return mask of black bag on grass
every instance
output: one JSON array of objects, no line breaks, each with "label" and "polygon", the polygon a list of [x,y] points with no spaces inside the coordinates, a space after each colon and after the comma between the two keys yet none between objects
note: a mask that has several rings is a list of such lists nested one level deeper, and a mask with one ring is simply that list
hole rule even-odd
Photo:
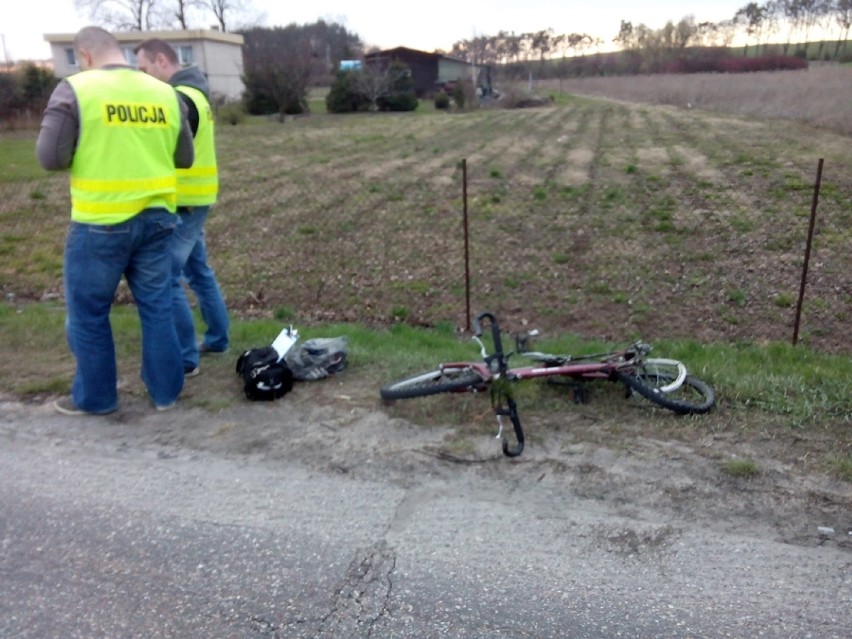
[{"label": "black bag on grass", "polygon": [[292,371],[271,345],[247,350],[239,356],[236,365],[236,373],[242,376],[244,384],[244,390],[247,398],[254,401],[271,401],[282,396],[292,390],[294,379]]}]

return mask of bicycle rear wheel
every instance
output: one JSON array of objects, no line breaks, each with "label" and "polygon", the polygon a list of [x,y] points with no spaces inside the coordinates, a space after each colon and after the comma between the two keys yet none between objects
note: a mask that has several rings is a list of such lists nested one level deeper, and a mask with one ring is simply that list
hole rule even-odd
[{"label": "bicycle rear wheel", "polygon": [[676,377],[672,374],[658,373],[650,374],[640,370],[632,372],[618,372],[617,377],[631,389],[650,401],[662,407],[681,415],[702,414],[707,413],[715,403],[715,395],[713,389],[706,383],[691,376],[686,376],[679,388],[665,393],[662,388],[674,381]]},{"label": "bicycle rear wheel", "polygon": [[482,391],[487,388],[487,383],[480,373],[470,368],[464,367],[444,367],[383,386],[380,390],[380,394],[383,399],[390,400],[416,398],[450,392],[467,392]]}]

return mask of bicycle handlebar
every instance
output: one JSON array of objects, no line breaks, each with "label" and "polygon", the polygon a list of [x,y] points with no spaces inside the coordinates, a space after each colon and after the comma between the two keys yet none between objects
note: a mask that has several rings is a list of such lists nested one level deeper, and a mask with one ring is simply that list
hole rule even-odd
[{"label": "bicycle handlebar", "polygon": [[499,419],[502,416],[508,416],[513,426],[516,442],[515,446],[511,448],[507,437],[503,436],[502,443],[502,449],[505,456],[510,457],[520,456],[524,449],[525,443],[524,434],[517,411],[515,400],[509,397],[506,408],[499,406],[494,409]]},{"label": "bicycle handlebar", "polygon": [[498,361],[501,374],[505,373],[507,367],[506,362],[506,358],[503,352],[499,326],[496,318],[493,313],[485,311],[475,316],[473,320],[474,333],[476,338],[481,338],[483,333],[482,324],[482,319],[488,319],[490,324],[494,349],[494,356]]},{"label": "bicycle handlebar", "polygon": [[[474,338],[482,348],[484,358],[489,364],[496,360],[500,377],[505,379],[508,368],[508,357],[503,351],[499,325],[493,313],[487,311],[477,314],[473,320]],[[494,409],[499,421],[501,417],[505,416],[509,418],[513,426],[516,442],[514,446],[510,446],[508,438],[503,437],[502,446],[504,455],[508,457],[515,457],[520,455],[524,448],[524,434],[514,399],[511,395],[505,396],[496,396],[492,393],[492,401]],[[481,339],[483,333],[482,320],[489,320],[494,348],[494,354],[488,357]],[[506,405],[501,401],[506,399]]]}]

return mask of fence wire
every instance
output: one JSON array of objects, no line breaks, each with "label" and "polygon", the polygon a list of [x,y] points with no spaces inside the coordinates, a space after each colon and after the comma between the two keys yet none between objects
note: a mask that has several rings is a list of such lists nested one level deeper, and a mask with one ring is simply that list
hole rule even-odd
[{"label": "fence wire", "polygon": [[[558,150],[568,160],[536,167],[534,160],[500,169],[499,157],[517,152],[518,140],[510,147],[491,149],[488,156],[467,158],[471,311],[495,311],[508,327],[536,326],[545,330],[580,333],[608,339],[631,337],[692,337],[704,340],[791,341],[816,169],[771,169],[754,179],[737,177],[737,167],[723,164],[719,175],[690,166],[686,160],[671,163],[670,174],[646,172],[642,158],[620,162],[607,159],[602,142],[586,156],[580,148]],[[422,147],[412,158],[397,159],[398,168],[364,162],[337,166],[319,161],[310,169],[310,155],[233,159],[223,167],[220,196],[206,228],[209,254],[232,311],[242,317],[274,317],[287,321],[315,321],[467,325],[461,158],[443,151],[426,164]],[[0,183],[0,290],[9,301],[60,299],[62,294],[62,250],[70,206],[65,175],[42,179]],[[852,312],[852,165],[832,161],[824,167],[799,340],[829,351],[850,352],[846,337]],[[125,289],[118,301],[131,302]]]}]

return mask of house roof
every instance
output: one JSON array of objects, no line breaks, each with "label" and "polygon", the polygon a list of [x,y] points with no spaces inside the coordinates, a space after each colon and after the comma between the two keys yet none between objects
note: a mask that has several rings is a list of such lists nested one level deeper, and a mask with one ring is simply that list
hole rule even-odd
[{"label": "house roof", "polygon": [[[195,30],[173,30],[151,31],[118,31],[112,33],[120,43],[129,42],[137,42],[141,39],[158,38],[168,41],[175,41],[204,40],[240,45],[244,44],[244,38],[241,34],[225,32],[211,29],[197,29]],[[54,33],[52,34],[44,34],[44,40],[52,44],[72,43],[76,33]]]},{"label": "house roof", "polygon": [[469,64],[466,60],[456,58],[440,53],[423,51],[402,46],[371,53],[365,55],[365,59],[377,58],[382,57],[391,56],[395,54],[402,54],[417,55],[421,56],[447,60],[464,64]]}]

